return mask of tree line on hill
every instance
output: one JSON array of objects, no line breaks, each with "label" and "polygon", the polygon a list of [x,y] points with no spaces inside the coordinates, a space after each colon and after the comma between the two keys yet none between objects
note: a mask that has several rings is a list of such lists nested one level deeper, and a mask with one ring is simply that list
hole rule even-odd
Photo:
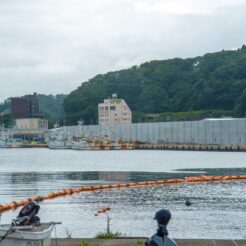
[{"label": "tree line on hill", "polygon": [[[82,120],[87,124],[96,124],[98,121],[98,104],[113,93],[117,93],[119,98],[123,98],[127,103],[133,112],[133,118],[135,122],[138,122],[142,115],[148,113],[153,113],[160,114],[159,120],[165,119],[166,115],[179,115],[184,113],[185,117],[177,117],[183,120],[189,119],[189,112],[201,112],[202,117],[211,116],[222,116],[245,117],[246,113],[246,46],[243,45],[241,49],[235,50],[216,52],[193,58],[183,59],[178,58],[160,61],[152,61],[144,63],[139,66],[134,66],[128,69],[98,75],[88,81],[82,83],[80,87],[70,93],[64,100],[64,107],[66,114],[66,120],[67,124],[77,124],[77,120]],[[196,117],[199,117],[199,113],[195,113]]]},{"label": "tree line on hill", "polygon": [[[225,116],[240,117],[246,117],[246,46],[243,45],[240,49],[207,54],[197,57],[184,59],[178,58],[159,61],[152,61],[144,63],[139,66],[134,66],[128,69],[98,75],[88,81],[82,83],[80,87],[73,91],[68,95],[45,95],[39,94],[40,109],[44,114],[44,118],[49,119],[51,125],[55,122],[68,125],[76,125],[79,120],[83,120],[85,124],[98,124],[98,104],[114,93],[117,93],[119,98],[123,98],[127,103],[133,112],[133,122],[138,122],[142,120],[147,113],[160,115],[153,121],[195,120],[210,117],[221,117]],[[8,99],[5,103],[0,105],[0,125],[4,123],[6,127],[12,125],[12,120],[9,114],[2,114],[6,109],[10,109],[11,105]]]}]

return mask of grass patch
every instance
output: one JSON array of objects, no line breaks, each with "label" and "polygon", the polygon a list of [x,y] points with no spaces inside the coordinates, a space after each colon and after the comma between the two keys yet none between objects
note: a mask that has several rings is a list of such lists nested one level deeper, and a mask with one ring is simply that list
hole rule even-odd
[{"label": "grass patch", "polygon": [[82,241],[81,244],[77,245],[79,246],[99,246],[99,244],[95,244],[95,243],[91,245],[89,244],[90,243],[86,241]]},{"label": "grass patch", "polygon": [[138,238],[137,243],[137,245],[143,245],[144,243],[144,241],[143,240],[139,240]]},{"label": "grass patch", "polygon": [[105,239],[118,238],[122,236],[123,235],[119,232],[112,232],[108,233],[104,232],[106,233],[98,233],[96,236],[96,238],[101,239]]}]

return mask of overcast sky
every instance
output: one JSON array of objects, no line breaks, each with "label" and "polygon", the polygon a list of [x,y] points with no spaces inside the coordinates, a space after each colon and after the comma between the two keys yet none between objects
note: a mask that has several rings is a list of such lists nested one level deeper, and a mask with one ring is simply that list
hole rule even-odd
[{"label": "overcast sky", "polygon": [[246,0],[0,0],[0,101],[12,96],[19,96],[35,92],[47,94],[68,93],[77,88],[83,82],[98,74],[130,67],[148,61],[156,59],[160,60],[177,57],[192,57],[224,49],[233,49],[241,47],[246,41]]}]

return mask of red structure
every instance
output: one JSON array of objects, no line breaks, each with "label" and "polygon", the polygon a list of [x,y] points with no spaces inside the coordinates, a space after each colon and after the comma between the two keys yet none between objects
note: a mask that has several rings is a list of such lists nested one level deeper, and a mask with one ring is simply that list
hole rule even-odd
[{"label": "red structure", "polygon": [[26,95],[22,97],[12,98],[11,108],[11,112],[12,116],[14,119],[27,118],[43,118],[43,113],[39,111],[39,100],[36,92],[32,95]]}]

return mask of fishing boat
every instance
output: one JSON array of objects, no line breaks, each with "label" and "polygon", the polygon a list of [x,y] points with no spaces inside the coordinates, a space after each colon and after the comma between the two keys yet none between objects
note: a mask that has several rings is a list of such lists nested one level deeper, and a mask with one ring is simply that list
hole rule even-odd
[{"label": "fishing boat", "polygon": [[7,142],[8,139],[6,133],[4,129],[4,127],[2,127],[0,134],[0,148],[7,148],[12,147],[8,145],[8,140]]},{"label": "fishing boat", "polygon": [[72,148],[76,150],[91,150],[91,147],[89,143],[87,138],[85,137],[80,137],[78,141],[74,141],[73,144]]},{"label": "fishing boat", "polygon": [[51,234],[56,224],[61,224],[61,222],[56,222],[40,223],[40,219],[37,215],[40,207],[36,202],[32,201],[24,206],[19,213],[16,219],[12,220],[12,224],[0,224],[0,245],[3,246],[51,246]]},{"label": "fishing boat", "polygon": [[4,139],[0,139],[0,148],[9,148],[12,146],[8,144]]},{"label": "fishing boat", "polygon": [[69,141],[62,139],[55,139],[57,140],[49,141],[48,144],[48,148],[53,149],[71,149],[73,145]]},{"label": "fishing boat", "polygon": [[9,131],[5,131],[3,128],[0,134],[0,148],[16,148],[21,147],[21,143],[16,141],[16,139],[14,139],[13,134],[10,134]]},{"label": "fishing boat", "polygon": [[88,137],[88,133],[86,133],[84,128],[83,125],[83,121],[78,121],[77,133],[76,135],[72,137],[72,141],[73,145],[72,144],[72,149],[79,150],[91,150],[91,148]]},{"label": "fishing boat", "polygon": [[72,140],[69,138],[67,133],[62,130],[64,129],[59,128],[51,131],[50,135],[47,137],[46,142],[48,146],[48,148],[53,149],[71,149],[73,145]]}]

